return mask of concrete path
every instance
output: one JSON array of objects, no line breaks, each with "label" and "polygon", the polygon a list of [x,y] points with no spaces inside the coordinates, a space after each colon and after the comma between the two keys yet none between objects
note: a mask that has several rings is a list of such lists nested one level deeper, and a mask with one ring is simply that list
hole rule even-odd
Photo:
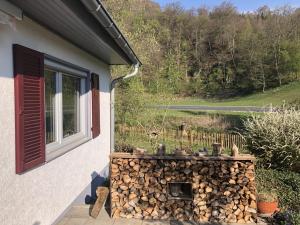
[{"label": "concrete path", "polygon": [[[95,219],[89,216],[90,210],[90,206],[73,206],[65,215],[56,225],[198,225],[200,223],[192,222],[182,222],[173,220],[169,221],[156,221],[146,220],[126,219],[114,219],[110,218],[106,210],[103,208],[97,218]],[[224,223],[213,224],[211,223],[201,223],[200,225],[223,225]],[[260,222],[254,225],[267,225],[266,223]],[[232,225],[242,225],[240,224],[229,224]],[[251,225],[250,223],[246,225]]]},{"label": "concrete path", "polygon": [[269,108],[250,106],[214,106],[194,105],[168,105],[170,106],[163,105],[159,105],[157,106],[151,106],[151,108],[163,109],[178,110],[190,110],[209,111],[223,111],[242,112],[263,112],[271,110]]}]

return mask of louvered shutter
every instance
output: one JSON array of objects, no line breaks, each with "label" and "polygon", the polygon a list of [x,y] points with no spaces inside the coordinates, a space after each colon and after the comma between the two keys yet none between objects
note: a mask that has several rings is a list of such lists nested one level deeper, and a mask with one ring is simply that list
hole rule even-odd
[{"label": "louvered shutter", "polygon": [[92,134],[93,138],[96,138],[100,133],[100,96],[99,79],[99,75],[92,73],[91,79],[92,93]]},{"label": "louvered shutter", "polygon": [[21,173],[36,166],[45,162],[45,136],[44,103],[44,55],[41,53],[19,45],[13,45],[14,63],[15,102],[15,118],[16,140],[16,173]]}]

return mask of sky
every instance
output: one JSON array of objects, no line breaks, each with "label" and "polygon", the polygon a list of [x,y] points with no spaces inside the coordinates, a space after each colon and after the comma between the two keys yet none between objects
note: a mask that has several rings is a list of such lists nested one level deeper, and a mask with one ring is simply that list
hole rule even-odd
[{"label": "sky", "polygon": [[[229,1],[229,2],[233,3],[234,7],[235,5],[239,11],[244,12],[250,11],[254,11],[260,7],[261,6],[266,5],[273,9],[279,6],[282,6],[288,4],[294,7],[300,7],[300,0],[233,0]],[[184,8],[188,9],[193,8],[197,8],[201,6],[207,6],[211,9],[215,6],[219,5],[225,0],[153,0],[158,3],[163,7],[167,4],[170,3],[179,2]]]}]

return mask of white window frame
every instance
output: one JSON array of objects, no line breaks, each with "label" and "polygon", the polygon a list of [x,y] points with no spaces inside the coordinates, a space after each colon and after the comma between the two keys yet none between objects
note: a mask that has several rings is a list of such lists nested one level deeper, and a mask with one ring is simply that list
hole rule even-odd
[{"label": "white window frame", "polygon": [[[92,139],[91,130],[91,121],[90,100],[89,71],[82,69],[82,70],[75,66],[71,64],[53,60],[53,58],[49,59],[46,58],[44,61],[44,70],[47,70],[55,72],[56,80],[55,108],[54,116],[55,120],[55,140],[57,141],[47,144],[46,145],[46,161],[49,161],[60,156],[82,144]],[[80,85],[79,108],[79,132],[75,134],[68,137],[63,138],[63,114],[62,107],[63,109],[62,96],[62,78],[63,74],[80,78]],[[46,126],[45,131],[46,133]]]}]

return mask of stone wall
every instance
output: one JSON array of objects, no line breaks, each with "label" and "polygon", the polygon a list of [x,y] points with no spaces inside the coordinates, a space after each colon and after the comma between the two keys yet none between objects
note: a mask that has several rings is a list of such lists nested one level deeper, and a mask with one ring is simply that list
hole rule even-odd
[{"label": "stone wall", "polygon": [[[216,222],[243,223],[256,222],[256,194],[253,157],[246,157],[237,159],[230,157],[175,157],[135,156],[127,154],[113,154],[111,157],[111,201],[112,217],[119,218],[164,219],[191,220],[200,222],[205,221]],[[185,199],[173,199],[168,190],[170,182],[186,182],[191,183],[193,196],[191,200]]]}]

